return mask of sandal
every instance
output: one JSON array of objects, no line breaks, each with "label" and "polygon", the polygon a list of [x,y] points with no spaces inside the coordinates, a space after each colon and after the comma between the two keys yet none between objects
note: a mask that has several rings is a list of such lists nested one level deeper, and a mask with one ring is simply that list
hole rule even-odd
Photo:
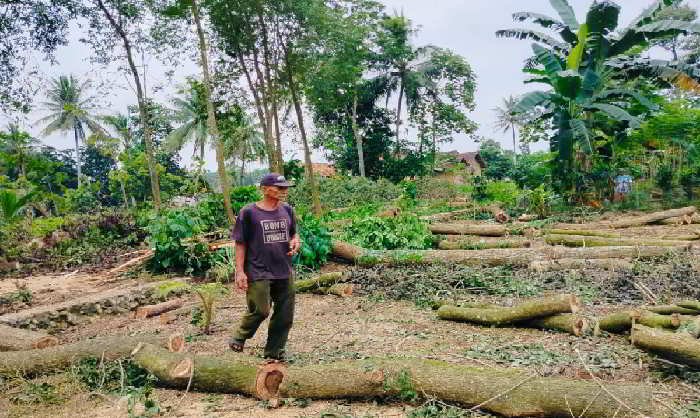
[{"label": "sandal", "polygon": [[231,339],[228,344],[230,349],[235,352],[243,352],[244,347],[244,343],[239,342],[233,339]]}]

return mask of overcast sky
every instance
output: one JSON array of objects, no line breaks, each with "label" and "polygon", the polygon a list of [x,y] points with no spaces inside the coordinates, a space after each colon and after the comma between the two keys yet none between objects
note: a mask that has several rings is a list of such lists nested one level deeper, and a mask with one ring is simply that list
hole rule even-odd
[{"label": "overcast sky", "polygon": [[[536,87],[523,84],[524,75],[521,71],[523,61],[531,54],[530,41],[496,38],[495,31],[506,28],[527,26],[527,24],[512,22],[511,14],[518,11],[530,11],[556,16],[548,0],[492,0],[488,1],[466,0],[381,0],[386,6],[388,12],[401,12],[421,29],[413,41],[416,46],[428,44],[449,48],[466,58],[477,76],[476,110],[469,116],[479,124],[478,134],[499,139],[506,147],[513,148],[509,135],[494,131],[494,108],[499,105],[504,97],[521,94]],[[82,34],[76,25],[71,35],[70,45],[60,48],[56,53],[57,65],[40,63],[40,73],[47,77],[71,73],[81,77],[88,77],[101,81],[118,82],[103,98],[106,108],[103,113],[126,112],[126,106],[135,103],[135,95],[126,82],[126,78],[114,68],[100,68],[89,63],[90,49],[77,41]],[[167,102],[172,98],[177,86],[188,75],[200,76],[196,62],[187,62],[177,69],[174,80],[167,80],[163,73],[166,69],[153,59],[148,64],[149,87],[163,87],[158,91],[150,94],[158,100]],[[621,22],[625,25],[652,3],[652,0],[617,0],[622,9]],[[443,146],[444,150],[453,149],[464,151],[475,150],[478,145],[465,136],[460,136],[451,144]],[[56,134],[42,140],[47,143],[58,148],[72,147],[72,138]],[[35,111],[25,118],[26,128],[38,137],[41,130],[34,122],[42,116],[41,112]],[[583,20],[591,0],[569,0],[576,12],[579,21]],[[297,145],[286,144],[287,156],[303,157]],[[688,5],[700,10],[700,0],[688,0]],[[191,151],[185,149],[182,160],[189,164]],[[210,168],[215,167],[212,151],[206,164]],[[323,161],[321,153],[316,152],[315,160]],[[0,122],[6,122],[7,118],[0,116]]]}]

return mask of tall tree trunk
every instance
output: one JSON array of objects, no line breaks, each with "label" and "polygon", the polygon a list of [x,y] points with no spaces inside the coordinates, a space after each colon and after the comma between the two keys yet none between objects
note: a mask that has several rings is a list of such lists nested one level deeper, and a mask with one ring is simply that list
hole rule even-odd
[{"label": "tall tree trunk", "polygon": [[513,149],[514,153],[513,156],[513,160],[514,166],[517,162],[517,143],[515,129],[515,125],[511,125],[512,134],[513,144]]},{"label": "tall tree trunk", "polygon": [[219,133],[212,97],[212,86],[208,64],[207,51],[207,47],[204,32],[202,28],[197,0],[192,0],[192,13],[196,26],[199,43],[200,57],[204,80],[204,90],[207,106],[207,111],[208,115],[207,122],[209,132],[215,144],[215,148],[218,173],[222,189],[224,205],[229,223],[232,226],[235,222],[235,217],[230,199],[230,185],[226,169],[224,158],[224,145]]},{"label": "tall tree trunk", "polygon": [[364,161],[363,140],[360,134],[357,122],[357,92],[355,92],[353,97],[352,118],[352,125],[353,135],[355,139],[357,146],[358,157],[358,161],[360,176],[365,177],[365,165]]},{"label": "tall tree trunk", "polygon": [[98,6],[102,11],[112,27],[121,39],[125,50],[129,67],[135,82],[140,118],[144,133],[144,139],[152,193],[154,205],[157,210],[160,209],[161,201],[159,181],[154,154],[154,149],[152,141],[152,133],[150,123],[148,119],[147,104],[138,71],[134,61],[131,44],[126,33],[123,29],[121,25],[117,22],[101,0],[96,0]]},{"label": "tall tree trunk", "polygon": [[271,132],[273,122],[274,123],[275,135],[274,141],[275,143],[275,151],[273,156],[274,162],[274,171],[283,174],[283,166],[281,144],[277,111],[276,88],[271,73],[271,52],[269,46],[267,25],[265,23],[263,9],[258,9],[258,20],[262,37],[263,52],[264,72],[264,76],[265,84],[271,108],[271,113],[268,117]]},{"label": "tall tree trunk", "polygon": [[303,113],[296,86],[293,77],[293,73],[288,51],[285,51],[285,57],[290,94],[293,102],[297,118],[304,151],[306,174],[311,190],[314,214],[320,217],[322,210],[320,200],[320,196],[318,184],[315,177],[311,157],[311,153],[307,138],[303,117]]},{"label": "tall tree trunk", "polygon": [[74,124],[74,133],[75,147],[76,163],[78,183],[79,188],[82,182],[81,161],[79,146],[79,140],[80,142],[78,126]]},{"label": "tall tree trunk", "polygon": [[401,112],[404,93],[404,88],[403,77],[400,81],[399,96],[397,105],[396,122],[395,120],[396,128],[396,133],[395,131],[396,139],[396,149],[395,153],[398,155],[400,151],[400,139],[399,139],[401,120]]},{"label": "tall tree trunk", "polygon": [[127,209],[129,208],[128,202],[128,199],[125,188],[124,183],[121,179],[120,181],[120,186],[124,202],[124,206],[126,210]]}]

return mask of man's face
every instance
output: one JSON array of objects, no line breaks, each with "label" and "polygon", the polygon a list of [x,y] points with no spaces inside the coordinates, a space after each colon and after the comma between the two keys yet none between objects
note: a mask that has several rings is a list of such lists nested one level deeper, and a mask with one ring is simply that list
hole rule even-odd
[{"label": "man's face", "polygon": [[266,197],[282,201],[286,201],[288,194],[288,187],[272,186],[263,186],[263,193]]}]

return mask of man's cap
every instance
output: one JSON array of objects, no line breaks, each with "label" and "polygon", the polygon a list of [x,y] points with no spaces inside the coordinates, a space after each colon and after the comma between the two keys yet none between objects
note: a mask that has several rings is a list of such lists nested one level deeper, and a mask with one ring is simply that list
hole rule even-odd
[{"label": "man's cap", "polygon": [[278,173],[268,173],[261,178],[260,182],[260,186],[268,186],[289,187],[293,186],[286,180],[286,178]]}]

